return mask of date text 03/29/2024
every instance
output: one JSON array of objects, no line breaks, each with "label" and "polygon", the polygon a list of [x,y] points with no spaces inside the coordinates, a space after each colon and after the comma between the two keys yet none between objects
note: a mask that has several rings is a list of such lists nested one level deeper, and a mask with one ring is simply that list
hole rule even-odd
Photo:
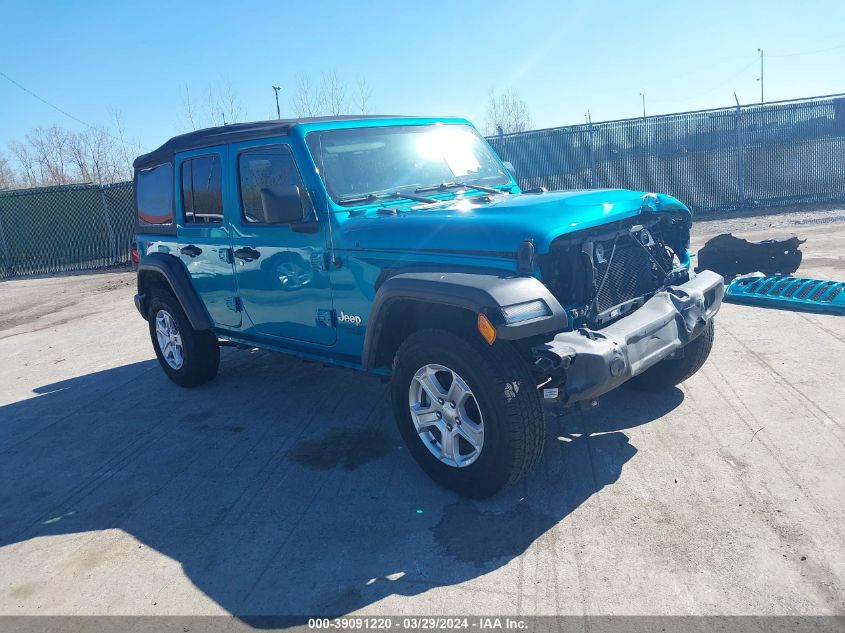
[{"label": "date text 03/29/2024", "polygon": [[521,618],[476,616],[471,618],[465,617],[404,617],[400,619],[395,619],[388,617],[354,617],[332,618],[310,618],[307,625],[309,630],[367,630],[380,631],[403,630],[409,631],[424,630],[473,630],[482,631],[505,630],[525,630],[529,627],[527,621]]}]

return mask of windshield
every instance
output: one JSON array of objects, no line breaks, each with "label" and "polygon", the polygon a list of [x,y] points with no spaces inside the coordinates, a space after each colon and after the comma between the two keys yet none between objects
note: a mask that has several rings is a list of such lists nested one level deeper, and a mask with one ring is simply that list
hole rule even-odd
[{"label": "windshield", "polygon": [[370,194],[389,194],[378,198],[395,196],[400,198],[399,192],[412,192],[420,188],[432,188],[445,183],[461,182],[469,186],[503,185],[510,182],[509,174],[487,144],[473,128],[467,125],[420,125],[416,126],[395,126],[319,131],[308,134],[307,143],[332,200],[341,204],[359,203]]}]

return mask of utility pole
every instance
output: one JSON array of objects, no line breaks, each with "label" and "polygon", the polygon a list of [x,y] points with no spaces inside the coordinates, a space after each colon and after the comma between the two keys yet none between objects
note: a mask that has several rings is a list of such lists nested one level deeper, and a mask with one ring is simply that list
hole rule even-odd
[{"label": "utility pole", "polygon": [[763,49],[759,48],[757,50],[760,55],[760,75],[757,81],[760,81],[761,89],[761,104],[764,103],[764,53]]},{"label": "utility pole", "polygon": [[223,112],[221,113],[223,122],[223,126],[226,126],[225,112]]},{"label": "utility pole", "polygon": [[277,112],[277,119],[281,119],[280,115],[279,98],[278,94],[281,87],[273,85],[272,87],[274,91],[275,95],[276,106]]},{"label": "utility pole", "polygon": [[643,117],[645,120],[646,116],[645,97],[644,93],[640,92],[639,95],[641,96],[642,102]]}]

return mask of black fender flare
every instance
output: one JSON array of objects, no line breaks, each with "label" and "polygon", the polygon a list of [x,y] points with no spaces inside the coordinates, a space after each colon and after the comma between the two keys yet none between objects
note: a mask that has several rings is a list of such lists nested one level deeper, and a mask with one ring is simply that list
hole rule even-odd
[{"label": "black fender flare", "polygon": [[135,303],[142,316],[146,318],[148,295],[145,289],[143,280],[149,273],[162,277],[169,286],[173,294],[179,302],[194,330],[210,330],[213,326],[212,322],[193,286],[190,276],[181,260],[172,255],[158,252],[153,252],[140,259],[137,272],[138,293],[135,297]]},{"label": "black fender flare", "polygon": [[[498,338],[505,340],[516,340],[544,334],[554,333],[567,329],[569,325],[568,315],[552,293],[536,277],[492,273],[415,271],[395,274],[385,280],[377,290],[369,315],[362,354],[362,365],[365,370],[373,369],[391,303],[409,300],[429,304],[437,304],[460,308],[476,313],[484,313],[496,328]],[[550,315],[512,324],[506,324],[502,311],[503,307],[530,301],[542,299],[550,309]]]}]

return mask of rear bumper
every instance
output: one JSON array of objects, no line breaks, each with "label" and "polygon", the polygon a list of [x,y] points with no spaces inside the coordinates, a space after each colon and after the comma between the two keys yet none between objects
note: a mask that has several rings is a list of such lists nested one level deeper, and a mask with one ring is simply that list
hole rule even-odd
[{"label": "rear bumper", "polygon": [[700,334],[719,309],[724,295],[724,282],[721,276],[711,271],[703,271],[685,284],[665,288],[657,293],[632,314],[600,330],[583,329],[558,334],[550,341],[532,348],[536,365],[543,373],[553,376],[550,387],[557,383],[557,394],[553,389],[544,391],[547,400],[558,400],[569,403],[592,399],[609,391],[661,361],[675,354]]}]

